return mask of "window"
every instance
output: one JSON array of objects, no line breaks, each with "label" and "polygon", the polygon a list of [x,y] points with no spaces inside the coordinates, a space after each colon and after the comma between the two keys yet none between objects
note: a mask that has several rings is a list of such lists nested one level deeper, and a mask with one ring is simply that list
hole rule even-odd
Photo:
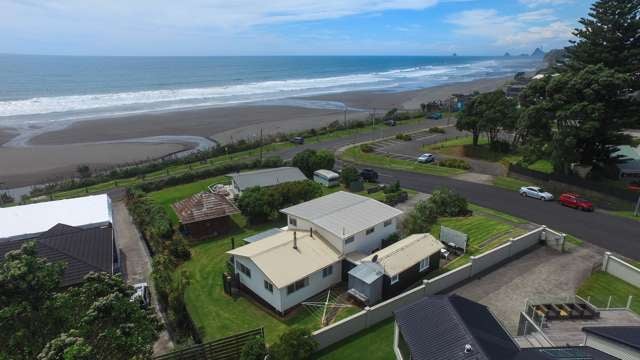
[{"label": "window", "polygon": [[297,226],[297,219],[293,218],[289,218],[289,224],[293,226]]},{"label": "window", "polygon": [[348,244],[352,243],[354,241],[354,237],[352,236],[346,239],[345,240],[345,245]]},{"label": "window", "polygon": [[240,269],[240,273],[241,272],[249,278],[251,278],[251,270],[247,267],[241,263],[238,263]]},{"label": "window", "polygon": [[322,270],[323,278],[325,278],[329,276],[333,273],[333,269],[332,265],[329,265],[329,266],[325,268]]},{"label": "window", "polygon": [[392,219],[385,221],[383,225],[384,225],[384,227],[390,226],[391,225],[393,221],[391,220]]},{"label": "window", "polygon": [[269,282],[265,280],[264,281],[264,288],[271,293],[273,293],[273,284],[272,284]]},{"label": "window", "polygon": [[374,227],[370,228],[366,230],[366,235],[370,235],[370,234],[374,233],[375,229]]},{"label": "window", "polygon": [[392,276],[391,279],[390,284],[394,284],[398,282],[399,280],[399,274]]},{"label": "window", "polygon": [[419,271],[421,272],[427,270],[429,267],[429,259],[428,257],[420,261],[419,267]]},{"label": "window", "polygon": [[307,286],[308,286],[309,282],[308,278],[304,278],[288,286],[287,287],[287,294],[289,295]]}]

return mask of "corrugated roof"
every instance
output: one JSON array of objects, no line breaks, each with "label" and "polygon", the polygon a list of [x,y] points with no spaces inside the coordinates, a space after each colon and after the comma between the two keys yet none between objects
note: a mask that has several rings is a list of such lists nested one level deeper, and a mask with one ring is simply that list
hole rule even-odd
[{"label": "corrugated roof", "polygon": [[[434,296],[426,297],[410,305],[395,311],[395,318],[402,336],[407,344],[414,360],[485,360],[510,359],[518,354],[518,347],[486,307],[456,295],[449,296]],[[464,350],[467,344],[471,345],[473,350],[466,354]]]},{"label": "corrugated roof", "polygon": [[323,169],[319,169],[314,172],[314,175],[317,175],[325,177],[329,179],[336,179],[340,177],[340,175],[330,170]]},{"label": "corrugated roof", "polygon": [[33,237],[52,228],[59,223],[81,227],[91,225],[98,225],[112,223],[112,218],[110,200],[106,194],[53,201],[10,207],[0,208],[0,238],[16,238]]},{"label": "corrugated roof", "polygon": [[268,230],[249,237],[243,239],[244,241],[248,243],[252,243],[272,236],[273,235],[274,235],[282,232],[285,231],[279,228],[274,228],[269,230]]},{"label": "corrugated roof", "polygon": [[181,223],[185,224],[213,219],[232,215],[240,212],[238,208],[229,200],[224,195],[207,192],[201,192],[171,205],[178,217]]},{"label": "corrugated roof", "polygon": [[[57,225],[47,232],[48,236],[41,236],[34,239],[25,239],[0,242],[0,262],[9,251],[17,250],[28,241],[35,241],[37,254],[51,262],[62,262],[66,264],[61,285],[66,286],[80,283],[89,272],[103,272],[112,273],[114,260],[113,247],[113,229],[109,227],[83,229]],[[60,232],[61,228],[65,231]]]},{"label": "corrugated roof", "polygon": [[241,191],[255,186],[266,187],[277,185],[283,183],[297,181],[307,180],[304,174],[296,167],[279,167],[246,172],[229,174]]},{"label": "corrugated roof", "polygon": [[366,262],[355,267],[348,272],[349,274],[359,279],[368,284],[371,284],[384,275],[384,269],[378,263]]},{"label": "corrugated roof", "polygon": [[362,259],[361,262],[371,262],[376,255],[377,257],[376,262],[380,264],[384,270],[384,273],[388,276],[394,276],[402,272],[418,263],[422,260],[440,251],[444,246],[440,241],[436,239],[430,234],[426,233],[422,234],[413,234],[386,247]]},{"label": "corrugated roof", "polygon": [[295,216],[307,220],[341,238],[346,238],[359,232],[363,231],[380,223],[393,218],[401,214],[401,211],[378,201],[367,197],[342,191],[340,191],[281,210],[282,213]]},{"label": "corrugated roof", "polygon": [[258,241],[240,247],[227,252],[228,254],[251,259],[256,265],[269,279],[277,288],[282,288],[341,260],[338,251],[316,235],[312,238],[309,233],[297,231],[297,249],[293,248],[294,231],[284,231]]}]

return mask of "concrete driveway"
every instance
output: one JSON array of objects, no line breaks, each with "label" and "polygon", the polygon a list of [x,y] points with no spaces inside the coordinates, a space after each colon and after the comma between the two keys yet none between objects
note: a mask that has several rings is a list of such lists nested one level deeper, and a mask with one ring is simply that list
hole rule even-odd
[{"label": "concrete driveway", "polygon": [[537,297],[574,295],[580,285],[591,273],[593,266],[601,261],[604,250],[589,244],[585,243],[579,247],[573,247],[569,252],[561,253],[549,247],[540,247],[525,255],[481,277],[466,284],[452,292],[488,306],[505,327],[512,335],[516,335],[520,312],[523,311],[527,299]]}]

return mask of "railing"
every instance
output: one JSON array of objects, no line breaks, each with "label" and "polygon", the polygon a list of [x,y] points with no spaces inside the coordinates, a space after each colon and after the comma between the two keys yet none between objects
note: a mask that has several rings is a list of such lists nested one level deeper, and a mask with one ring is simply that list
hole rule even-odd
[{"label": "railing", "polygon": [[246,343],[256,338],[260,338],[264,342],[264,328],[260,328],[248,331],[227,337],[201,344],[194,345],[190,347],[154,357],[154,360],[199,360],[203,359],[210,360],[235,360],[239,359],[242,350]]}]

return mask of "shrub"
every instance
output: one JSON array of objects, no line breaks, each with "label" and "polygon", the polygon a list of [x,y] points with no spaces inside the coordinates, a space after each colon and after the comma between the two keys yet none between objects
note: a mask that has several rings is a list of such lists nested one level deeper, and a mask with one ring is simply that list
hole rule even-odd
[{"label": "shrub", "polygon": [[311,359],[314,352],[318,346],[318,344],[313,338],[309,330],[305,328],[293,328],[282,334],[277,342],[271,346],[270,351],[272,358],[276,360],[306,360]]},{"label": "shrub", "polygon": [[393,184],[385,187],[384,189],[384,193],[386,194],[393,193],[401,191],[401,188],[400,183],[397,179]]},{"label": "shrub", "polygon": [[467,170],[471,168],[470,164],[465,160],[461,159],[443,159],[438,162],[438,165],[444,167],[460,169]]},{"label": "shrub", "polygon": [[399,140],[407,141],[411,141],[412,139],[411,135],[401,133],[397,133],[399,134],[396,134],[395,138]]},{"label": "shrub", "polygon": [[399,192],[394,192],[385,194],[385,197],[384,202],[390,206],[394,206],[407,200],[408,198],[408,193],[404,191],[397,191]]},{"label": "shrub", "polygon": [[360,178],[360,175],[357,169],[352,166],[347,166],[342,169],[341,176],[341,180],[343,184],[347,187],[349,187],[351,183],[355,182],[356,181]]},{"label": "shrub", "polygon": [[445,216],[449,217],[464,216],[469,214],[468,203],[465,198],[453,191],[447,188],[440,188],[434,191],[433,191],[431,196],[427,201],[434,206],[434,209],[437,216]]},{"label": "shrub", "polygon": [[239,360],[264,360],[267,354],[267,350],[265,346],[264,339],[261,337],[256,337],[250,340],[246,343],[242,349]]},{"label": "shrub", "polygon": [[292,161],[292,165],[299,168],[308,178],[313,177],[313,173],[317,170],[322,169],[332,169],[335,162],[334,154],[325,150],[315,151],[317,150],[307,149],[295,155]]},{"label": "shrub", "polygon": [[438,217],[436,208],[432,203],[427,200],[422,200],[417,203],[413,210],[410,211],[403,221],[402,225],[402,229],[405,236],[418,233],[426,233],[430,231],[432,226],[436,223]]},{"label": "shrub", "polygon": [[368,144],[361,144],[360,146],[360,150],[364,153],[370,153],[374,151],[374,149],[372,145]]},{"label": "shrub", "polygon": [[496,140],[490,143],[490,149],[497,152],[504,153],[509,153],[511,150],[511,145],[508,141],[504,140]]},{"label": "shrub", "polygon": [[428,132],[431,133],[444,134],[446,132],[443,128],[439,127],[432,127],[428,129]]},{"label": "shrub", "polygon": [[314,182],[307,180],[291,182],[281,184],[268,188],[256,187],[250,188],[244,191],[238,200],[238,206],[244,216],[253,224],[264,222],[278,216],[279,209],[313,199],[322,195],[322,189],[320,185]]}]

